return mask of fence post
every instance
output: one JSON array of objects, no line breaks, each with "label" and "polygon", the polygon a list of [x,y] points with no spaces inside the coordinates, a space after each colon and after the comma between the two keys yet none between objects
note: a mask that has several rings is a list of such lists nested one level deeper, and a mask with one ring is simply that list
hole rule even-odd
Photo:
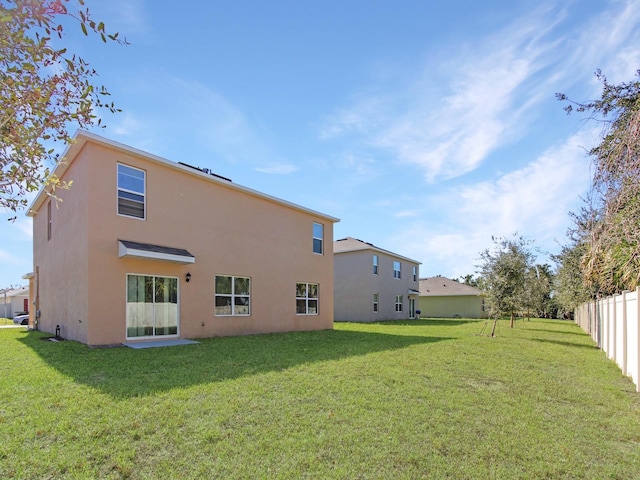
[{"label": "fence post", "polygon": [[636,289],[636,304],[637,312],[636,321],[638,324],[636,331],[637,338],[636,339],[636,356],[635,361],[636,373],[639,378],[636,379],[636,391],[640,392],[640,285]]},{"label": "fence post", "polygon": [[618,359],[617,354],[617,340],[618,336],[617,325],[618,318],[617,317],[617,295],[614,294],[611,298],[611,303],[613,311],[612,314],[612,327],[611,331],[612,343],[611,347],[612,353],[612,357],[617,364]]},{"label": "fence post", "polygon": [[600,299],[595,301],[595,308],[597,327],[597,343],[598,347],[604,350],[603,344],[604,340],[603,327],[604,322],[602,317],[602,299]]},{"label": "fence post", "polygon": [[612,317],[611,312],[611,307],[610,305],[611,301],[611,297],[606,297],[605,305],[606,325],[605,335],[606,337],[605,347],[608,358],[613,358],[611,354],[612,353],[611,338],[612,331],[611,318]]},{"label": "fence post", "polygon": [[627,314],[627,291],[623,291],[622,295],[622,353],[621,365],[624,376],[628,374],[627,369],[627,323],[628,319]]}]

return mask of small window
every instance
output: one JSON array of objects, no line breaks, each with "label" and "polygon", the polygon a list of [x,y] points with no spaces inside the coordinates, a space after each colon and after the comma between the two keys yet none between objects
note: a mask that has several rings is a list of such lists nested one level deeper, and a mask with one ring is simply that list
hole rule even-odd
[{"label": "small window", "polygon": [[318,315],[318,284],[308,283],[296,283],[296,314],[301,315]]},{"label": "small window", "polygon": [[145,219],[145,193],[146,189],[145,180],[145,171],[141,170],[121,164],[117,164],[118,202],[118,214],[136,218]]},{"label": "small window", "polygon": [[413,281],[417,281],[418,273],[417,266],[414,266],[412,267]]},{"label": "small window", "polygon": [[323,225],[318,223],[313,222],[313,253],[318,254],[323,254]]},{"label": "small window", "polygon": [[47,204],[47,240],[51,240],[52,236],[52,204],[50,200]]},{"label": "small window", "polygon": [[376,313],[379,311],[379,295],[380,294],[376,293],[374,294],[373,295],[373,312]]},{"label": "small window", "polygon": [[377,275],[378,273],[378,257],[377,255],[373,255],[373,274]]},{"label": "small window", "polygon": [[250,313],[250,284],[251,282],[249,277],[237,277],[233,276],[215,275],[215,316],[248,316]]},{"label": "small window", "polygon": [[394,261],[393,264],[393,274],[394,278],[399,279],[401,278],[401,262],[397,261]]},{"label": "small window", "polygon": [[395,307],[395,311],[398,312],[402,312],[403,310],[403,297],[402,295],[398,295],[396,296]]}]

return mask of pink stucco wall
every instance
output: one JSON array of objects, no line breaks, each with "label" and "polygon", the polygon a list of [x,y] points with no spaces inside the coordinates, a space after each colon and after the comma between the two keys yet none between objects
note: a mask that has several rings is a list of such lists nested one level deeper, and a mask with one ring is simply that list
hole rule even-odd
[{"label": "pink stucco wall", "polygon": [[[39,329],[53,333],[56,325],[61,325],[63,337],[94,345],[117,344],[126,341],[126,274],[170,276],[179,278],[179,337],[191,338],[333,328],[333,265],[332,250],[333,224],[337,219],[250,190],[94,136],[80,133],[79,142],[70,150],[62,179],[74,181],[71,189],[57,192],[61,200],[52,211],[52,239],[47,241],[46,199],[41,196],[34,202],[34,283],[39,285]],[[214,278],[216,274],[251,277],[251,316],[223,317],[214,315]],[[117,215],[117,162],[146,171],[146,220]],[[118,239],[185,249],[196,257],[195,263],[186,265],[157,260],[118,256]],[[319,291],[319,315],[296,315],[295,282],[318,283]],[[312,253],[312,226],[315,221],[324,225],[325,253],[321,255]],[[184,281],[186,272],[191,273],[191,282]]]}]

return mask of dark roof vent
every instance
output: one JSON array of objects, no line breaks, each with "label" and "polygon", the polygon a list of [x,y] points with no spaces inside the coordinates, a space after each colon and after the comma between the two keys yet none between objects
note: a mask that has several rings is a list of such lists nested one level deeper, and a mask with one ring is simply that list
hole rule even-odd
[{"label": "dark roof vent", "polygon": [[182,162],[178,162],[179,164],[199,171],[229,182],[232,183],[232,180],[228,178],[214,173],[208,168],[202,168],[198,167]]}]

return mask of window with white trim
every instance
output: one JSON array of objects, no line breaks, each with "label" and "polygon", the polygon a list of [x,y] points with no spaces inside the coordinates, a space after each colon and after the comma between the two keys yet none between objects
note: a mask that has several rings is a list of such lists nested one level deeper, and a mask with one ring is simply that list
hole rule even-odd
[{"label": "window with white trim", "polygon": [[380,294],[376,293],[374,294],[373,295],[373,312],[376,313],[379,311],[379,295]]},{"label": "window with white trim", "polygon": [[403,310],[403,297],[402,295],[398,295],[396,296],[395,305],[395,311],[398,312],[402,312]]},{"label": "window with white trim", "polygon": [[323,225],[318,223],[313,222],[313,253],[323,255]]},{"label": "window with white trim", "polygon": [[251,281],[249,277],[221,275],[215,275],[215,316],[246,316],[250,315],[250,295]]},{"label": "window with white trim", "polygon": [[296,314],[301,315],[318,315],[318,284],[310,283],[296,283]]},{"label": "window with white trim", "polygon": [[373,274],[378,274],[378,255],[373,255]]},{"label": "window with white trim", "polygon": [[146,207],[146,175],[145,171],[122,164],[117,163],[117,199],[118,201],[117,214],[136,218],[145,219]]},{"label": "window with white trim", "polygon": [[417,277],[418,275],[417,270],[417,266],[414,266],[412,267],[413,281],[417,281]]},{"label": "window with white trim", "polygon": [[401,262],[397,261],[394,261],[393,264],[393,277],[397,279],[400,279],[401,277]]}]

